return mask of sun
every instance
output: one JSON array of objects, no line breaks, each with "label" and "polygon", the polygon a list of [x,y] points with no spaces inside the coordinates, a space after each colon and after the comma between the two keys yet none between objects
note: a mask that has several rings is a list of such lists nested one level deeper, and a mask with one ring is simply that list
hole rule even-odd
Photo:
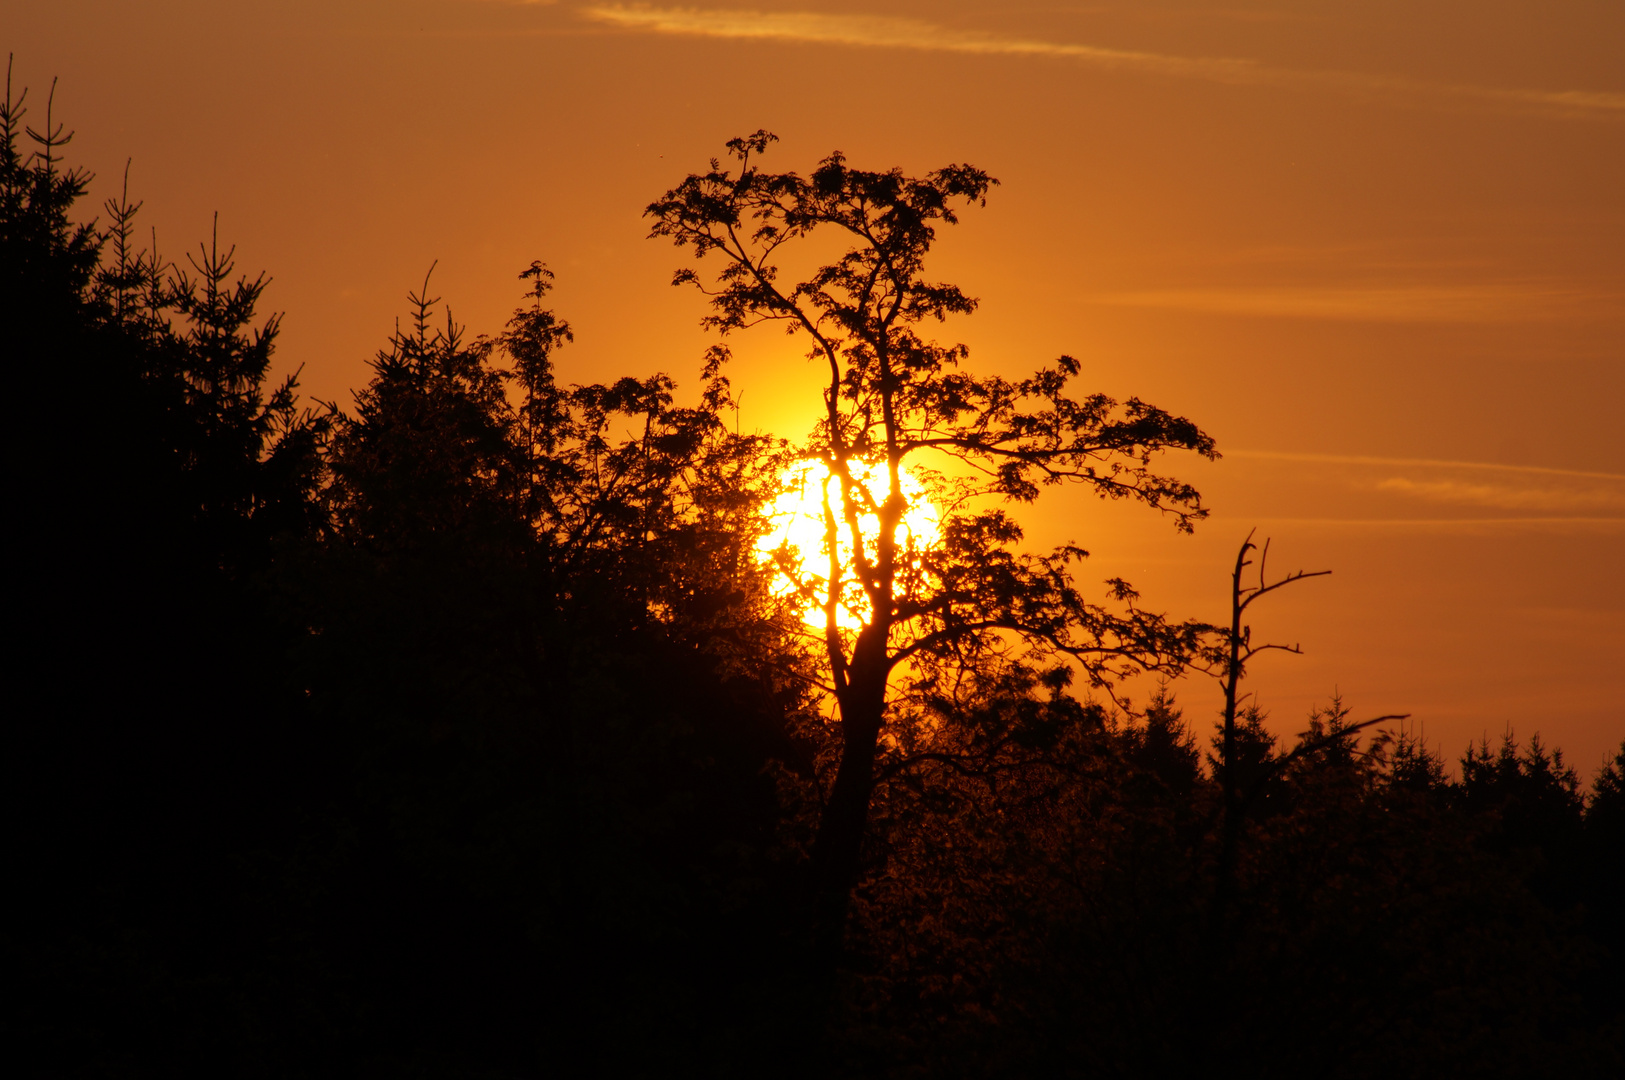
[{"label": "sun", "polygon": [[[779,476],[780,493],[767,511],[770,526],[757,543],[757,553],[774,567],[771,592],[779,598],[799,598],[806,624],[820,630],[824,627],[829,567],[824,508],[826,495],[837,516],[837,557],[842,586],[837,607],[837,625],[855,631],[867,622],[870,612],[867,598],[853,577],[851,535],[841,516],[840,485],[823,461],[802,460],[786,468]],[[899,526],[897,545],[901,560],[910,561],[940,541],[940,515],[919,478],[905,468],[900,474],[900,486],[908,507]],[[855,486],[872,496],[876,505],[886,498],[887,478],[884,463],[852,464]],[[858,519],[865,549],[872,555],[880,527],[872,505],[865,505]]]}]

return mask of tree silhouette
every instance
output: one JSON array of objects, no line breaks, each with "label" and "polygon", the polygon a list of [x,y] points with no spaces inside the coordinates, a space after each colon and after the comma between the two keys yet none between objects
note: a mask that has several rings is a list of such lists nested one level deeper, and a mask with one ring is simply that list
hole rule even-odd
[{"label": "tree silhouette", "polygon": [[[1044,486],[1075,482],[1104,498],[1134,500],[1167,513],[1186,531],[1206,513],[1194,488],[1152,470],[1151,455],[1174,448],[1216,457],[1213,441],[1192,423],[1133,398],[1121,404],[1103,395],[1069,396],[1069,384],[1081,366],[1069,356],[1019,382],[969,373],[965,347],[940,345],[921,336],[922,323],[974,311],[976,302],[955,286],[928,280],[924,265],[938,226],[956,224],[958,207],[982,203],[994,180],[979,169],[956,164],[920,177],[852,169],[837,152],[807,175],[762,172],[754,162],[776,137],[762,130],[726,144],[733,163],[691,176],[648,208],[655,235],[721,260],[704,323],[726,335],[763,322],[779,322],[810,341],[809,357],[828,369],[821,420],[803,452],[823,469],[823,549],[803,566],[787,548],[777,553],[782,569],[823,616],[824,687],[839,705],[842,747],[811,856],[826,939],[838,941],[847,898],[859,874],[861,847],[895,680],[904,692],[920,691],[981,672],[1019,651],[1040,664],[1074,660],[1094,687],[1106,688],[1134,669],[1174,670],[1193,652],[1203,627],[1173,622],[1137,607],[1135,592],[1123,581],[1109,582],[1114,608],[1084,600],[1069,566],[1086,552],[1070,544],[1044,556],[1013,550],[1023,533],[1015,519],[992,501],[1031,502]],[[933,499],[944,509],[941,545],[923,546],[904,529],[906,465],[932,456],[942,471],[927,474]],[[797,282],[780,282],[781,248],[828,231],[850,245],[840,257]],[[682,270],[676,283],[700,283],[694,270]],[[843,542],[853,554],[845,566],[838,553]]]},{"label": "tree silhouette", "polygon": [[[1122,581],[1097,605],[1073,581],[1077,548],[1026,556],[1009,507],[1064,482],[1161,509],[1186,528],[1203,513],[1195,492],[1150,468],[1159,449],[1213,450],[1198,429],[1141,403],[1069,395],[1072,360],[1015,383],[964,372],[965,350],[930,343],[922,325],[975,304],[923,271],[935,233],[993,182],[963,165],[918,178],[850,170],[837,154],[808,177],[760,172],[761,133],[654,205],[655,231],[724,261],[709,325],[729,333],[766,319],[805,335],[830,375],[820,427],[801,448],[735,429],[723,349],[712,350],[691,405],[664,374],[564,386],[553,365],[572,328],[546,306],[552,276],[537,262],[520,274],[530,293],[502,332],[471,336],[421,290],[348,410],[307,411],[270,373],[278,321],[257,314],[266,278],[240,275],[214,235],[177,266],[140,241],[127,182],[96,225],[73,217],[91,178],[63,162],[63,126],[30,127],[10,90],[0,111],[0,338],[7,352],[8,605],[7,912],[0,952],[22,993],[1,1024],[13,1060],[56,1074],[548,1076],[584,1054],[601,1073],[756,1075],[775,1069],[858,1076],[1145,1076],[1245,1060],[1260,1076],[1617,1075],[1622,1058],[1620,865],[1625,743],[1582,795],[1579,775],[1537,738],[1470,747],[1456,778],[1414,732],[1369,737],[1336,695],[1293,741],[1277,738],[1240,682],[1257,651],[1242,613],[1278,585],[1237,555],[1229,631],[1145,613]],[[1139,713],[1111,697],[1121,675],[1195,659],[1226,682],[1226,708],[1205,764],[1167,681]],[[820,493],[824,544],[762,557],[770,503],[791,467]],[[777,254],[834,234],[846,253],[799,283],[779,283]],[[910,536],[909,499],[937,504],[943,540]]]},{"label": "tree silhouette", "polygon": [[[1328,575],[1331,571],[1294,571],[1273,582],[1267,580],[1268,539],[1259,547],[1250,532],[1239,548],[1232,572],[1230,626],[1210,651],[1211,662],[1224,690],[1224,709],[1215,747],[1219,755],[1209,758],[1210,767],[1222,786],[1221,842],[1215,910],[1221,921],[1225,915],[1233,886],[1237,849],[1246,817],[1254,802],[1268,797],[1272,787],[1279,787],[1280,773],[1303,756],[1325,753],[1348,755],[1351,739],[1360,731],[1387,721],[1408,719],[1408,715],[1385,715],[1351,724],[1336,698],[1328,715],[1313,714],[1311,728],[1294,749],[1276,759],[1273,753],[1276,739],[1266,730],[1256,700],[1249,704],[1240,689],[1249,661],[1267,651],[1302,653],[1298,644],[1255,643],[1245,619],[1250,606],[1270,593],[1301,580]],[[1258,551],[1257,585],[1248,584],[1243,573],[1252,563],[1248,553]]]},{"label": "tree silhouette", "polygon": [[19,644],[10,705],[21,719],[5,778],[11,839],[28,886],[18,897],[22,932],[7,931],[7,953],[26,957],[36,981],[27,1029],[115,1072],[165,1042],[176,1064],[221,1051],[244,1031],[222,996],[207,988],[239,941],[234,920],[245,883],[263,868],[253,856],[288,837],[309,751],[298,693],[286,682],[288,646],[304,631],[279,605],[269,581],[292,546],[318,526],[326,417],[299,409],[292,380],[266,386],[278,324],[255,314],[265,280],[236,276],[229,249],[210,243],[186,273],[132,242],[137,205],[123,195],[108,204],[110,230],[72,218],[91,178],[61,161],[70,137],[46,103],[46,124],[32,128],[9,84],[0,119],[0,329],[10,366],[4,467],[16,522],[6,537],[8,563],[23,568],[7,609],[8,635]]},{"label": "tree silhouette", "polygon": [[[376,993],[429,1042],[514,1047],[524,1030],[501,1019],[527,1010],[556,1045],[583,1048],[638,1016],[641,1039],[597,1051],[622,1061],[655,1061],[711,1033],[683,1030],[717,1002],[756,1016],[744,973],[771,934],[762,902],[728,903],[727,891],[777,896],[765,852],[774,839],[778,805],[766,758],[793,758],[781,725],[802,692],[781,670],[800,661],[782,648],[753,547],[773,441],[731,431],[718,419],[728,391],[718,373],[698,407],[676,406],[667,376],[568,386],[555,379],[554,358],[572,332],[544,303],[551,277],[538,263],[524,272],[531,295],[500,336],[467,335],[424,289],[412,294],[409,315],[373,361],[373,377],[337,426],[332,449],[332,530],[313,557],[309,685],[313,707],[344,735],[369,792],[356,808],[388,892],[429,897],[393,922],[352,915],[370,955],[393,967],[428,949],[412,940],[418,918],[517,928],[461,942],[448,928],[429,959]],[[490,964],[493,981],[474,998],[449,999],[442,979],[461,980],[471,965]],[[382,907],[378,885],[363,879],[354,890]]]}]

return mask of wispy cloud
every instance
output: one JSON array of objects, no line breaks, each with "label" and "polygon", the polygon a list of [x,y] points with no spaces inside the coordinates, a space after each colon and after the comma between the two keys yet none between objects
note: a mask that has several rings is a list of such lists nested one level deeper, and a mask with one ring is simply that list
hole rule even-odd
[{"label": "wispy cloud", "polygon": [[1625,517],[1587,517],[1519,516],[1490,518],[1398,518],[1300,517],[1250,518],[1246,520],[1261,527],[1281,526],[1333,528],[1342,531],[1357,529],[1376,531],[1417,531],[1435,533],[1474,533],[1516,531],[1571,533],[1578,531],[1588,533],[1625,534]]},{"label": "wispy cloud", "polygon": [[1615,512],[1625,514],[1625,484],[1610,487],[1599,485],[1578,486],[1549,484],[1539,485],[1473,482],[1454,479],[1417,479],[1405,477],[1389,477],[1375,483],[1376,490],[1433,502],[1515,511],[1558,513]]},{"label": "wispy cloud", "polygon": [[1076,61],[1098,67],[1138,70],[1165,75],[1237,84],[1313,85],[1349,92],[1471,99],[1518,109],[1538,108],[1583,114],[1625,116],[1625,93],[1578,90],[1550,91],[1434,83],[1397,76],[1351,72],[1296,70],[1270,67],[1249,59],[1188,57],[954,29],[921,20],[867,15],[596,5],[581,9],[587,17],[625,29],[655,33],[728,39],[763,40],[997,56],[1034,56]]},{"label": "wispy cloud", "polygon": [[1130,67],[1169,73],[1239,81],[1253,81],[1258,66],[1249,60],[1188,58],[954,30],[920,20],[894,17],[796,12],[758,12],[746,10],[709,10],[616,5],[584,8],[589,17],[624,28],[659,33],[719,38],[771,40],[821,44],[989,55],[1043,56],[1076,59],[1107,67]]},{"label": "wispy cloud", "polygon": [[1607,480],[1625,482],[1625,474],[1599,471],[1590,471],[1526,465],[1434,459],[1402,458],[1364,455],[1337,455],[1290,451],[1227,449],[1224,456],[1232,458],[1248,458],[1326,464],[1461,470],[1475,470],[1512,474],[1529,474]]},{"label": "wispy cloud", "polygon": [[[1339,455],[1239,449],[1226,451],[1226,459],[1278,461],[1307,466],[1326,474],[1320,481],[1378,497],[1378,502],[1361,501],[1372,510],[1371,517],[1334,520],[1370,527],[1432,528],[1533,526],[1625,529],[1625,474],[1527,465],[1359,455]],[[1453,508],[1498,512],[1517,516],[1415,518],[1407,516],[1405,506],[1427,503],[1446,514]]]},{"label": "wispy cloud", "polygon": [[1181,310],[1230,315],[1409,323],[1527,322],[1582,317],[1589,313],[1610,316],[1625,311],[1625,297],[1542,283],[1490,283],[1478,285],[1344,286],[1237,286],[1181,288],[1101,293],[1088,299],[1104,305]]}]

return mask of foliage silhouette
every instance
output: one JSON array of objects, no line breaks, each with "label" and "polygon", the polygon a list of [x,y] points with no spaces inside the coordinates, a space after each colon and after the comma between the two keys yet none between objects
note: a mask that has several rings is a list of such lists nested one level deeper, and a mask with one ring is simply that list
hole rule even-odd
[{"label": "foliage silhouette", "polygon": [[[758,1015],[764,951],[777,933],[761,899],[780,887],[768,849],[776,839],[777,795],[765,759],[797,756],[784,733],[784,713],[799,706],[798,683],[785,683],[796,653],[774,645],[784,634],[752,553],[763,476],[775,460],[772,440],[729,432],[717,417],[729,403],[726,381],[713,371],[700,407],[675,407],[666,376],[563,388],[553,376],[552,353],[570,340],[569,326],[541,305],[551,277],[539,263],[525,271],[532,297],[499,337],[469,339],[451,319],[433,329],[433,299],[414,293],[411,319],[374,361],[374,378],[336,429],[332,458],[332,531],[315,561],[318,635],[308,645],[314,707],[351,726],[369,792],[355,812],[371,822],[393,874],[426,875],[481,910],[496,903],[524,934],[523,963],[552,970],[559,988],[546,991],[519,977],[491,989],[504,1013],[527,1001],[557,1046],[604,1045],[629,1006],[660,1036],[612,1049],[629,1060],[658,1055],[700,1023],[694,1011],[727,1002],[743,1017]],[[404,926],[373,948],[411,951]],[[434,986],[419,984],[424,1001],[441,1000]]]},{"label": "foliage silhouette", "polygon": [[[266,279],[239,276],[213,237],[181,270],[136,240],[139,202],[109,200],[103,228],[73,220],[91,178],[64,165],[65,128],[29,129],[9,89],[0,123],[0,335],[12,364],[4,467],[12,496],[6,788],[11,908],[0,946],[21,998],[0,1022],[15,1070],[38,1075],[535,1076],[582,1072],[912,1076],[1146,1075],[1201,1070],[1232,1059],[1265,1076],[1616,1075],[1622,1063],[1620,832],[1625,743],[1582,796],[1578,774],[1536,738],[1470,747],[1455,777],[1414,730],[1363,732],[1336,697],[1291,741],[1236,691],[1205,764],[1170,682],[1139,712],[1073,696],[1063,658],[1081,652],[1090,679],[1188,657],[1201,628],[1079,598],[1061,562],[1020,555],[1013,521],[974,497],[1031,496],[1047,459],[1100,489],[1195,519],[1195,493],[1153,476],[1144,455],[1155,443],[1212,449],[1172,418],[1064,401],[1064,365],[1029,389],[961,375],[958,352],[920,341],[918,323],[971,302],[919,276],[930,233],[986,179],[962,167],[917,182],[828,162],[810,179],[758,174],[746,161],[680,188],[671,212],[717,223],[734,207],[768,245],[818,229],[874,226],[849,257],[783,297],[813,322],[844,375],[811,450],[828,463],[890,461],[887,442],[954,437],[961,462],[1018,450],[1012,466],[931,481],[952,506],[944,551],[893,549],[891,596],[866,630],[899,665],[874,753],[840,976],[809,1031],[804,899],[810,865],[829,882],[828,777],[846,766],[849,734],[821,716],[833,641],[856,697],[859,630],[806,640],[800,610],[780,596],[759,553],[765,505],[796,449],[729,429],[725,353],[709,354],[694,405],[663,375],[564,387],[552,363],[572,329],[544,305],[551,277],[539,263],[520,274],[530,294],[502,333],[470,337],[421,290],[348,411],[301,409],[293,382],[270,382],[277,321],[256,316]],[[768,264],[735,262],[716,319],[779,315]],[[861,578],[802,571],[825,603],[887,595],[878,540]],[[838,529],[895,504],[891,478],[879,490],[829,498]],[[849,289],[872,270],[902,297],[892,321]],[[1086,439],[1133,456],[1112,467],[1070,458]]]},{"label": "foliage silhouette", "polygon": [[262,390],[276,333],[276,319],[255,323],[263,280],[233,279],[230,254],[205,248],[190,275],[130,243],[136,206],[111,201],[113,251],[105,260],[108,235],[69,216],[91,177],[63,166],[61,154],[71,137],[47,110],[42,130],[25,125],[25,92],[13,96],[9,82],[0,122],[0,317],[9,357],[17,357],[7,389],[17,421],[6,426],[5,468],[19,527],[7,531],[7,556],[23,573],[7,607],[19,724],[6,778],[19,869],[30,881],[5,947],[38,976],[19,1027],[60,1054],[112,1071],[161,1048],[174,1062],[253,1053],[240,998],[213,990],[220,958],[240,946],[234,924],[254,853],[287,833],[291,778],[306,747],[297,695],[282,678],[285,652],[300,630],[280,617],[266,583],[290,539],[314,526],[327,418],[296,409],[292,379],[268,395]]},{"label": "foliage silhouette", "polygon": [[[927,280],[924,265],[939,226],[957,223],[958,206],[980,204],[995,181],[980,169],[956,164],[920,177],[852,169],[837,152],[807,175],[762,172],[755,163],[776,136],[760,131],[726,144],[734,164],[691,176],[648,208],[654,235],[720,260],[705,324],[725,334],[773,321],[810,339],[809,358],[828,368],[821,419],[802,453],[824,467],[822,552],[778,551],[780,567],[810,604],[823,612],[823,685],[839,705],[842,745],[821,813],[812,859],[824,953],[838,950],[848,895],[861,876],[861,852],[877,775],[949,750],[926,745],[896,719],[906,702],[921,702],[959,681],[986,677],[984,669],[1075,660],[1097,688],[1146,667],[1174,671],[1196,650],[1204,626],[1170,621],[1137,607],[1135,592],[1123,581],[1108,582],[1116,609],[1086,601],[1073,582],[1069,565],[1087,553],[1070,544],[1045,557],[1019,552],[1020,525],[989,499],[1030,503],[1045,485],[1079,483],[1104,498],[1136,500],[1170,514],[1183,530],[1206,515],[1194,488],[1151,470],[1151,455],[1174,448],[1216,457],[1213,441],[1191,422],[1133,399],[1121,405],[1107,396],[1069,397],[1068,384],[1081,370],[1069,356],[1019,382],[965,372],[966,348],[936,344],[920,335],[921,323],[972,312],[977,304],[956,286]],[[935,455],[931,495],[943,509],[941,544],[923,548],[901,527],[908,505],[901,477],[909,462]],[[828,231],[849,245],[840,257],[795,283],[780,283],[780,249]],[[700,284],[695,270],[681,270],[674,282]],[[838,555],[843,541],[853,554],[847,566]],[[842,612],[859,622],[855,631],[842,625]],[[893,749],[882,736],[912,744]]]}]

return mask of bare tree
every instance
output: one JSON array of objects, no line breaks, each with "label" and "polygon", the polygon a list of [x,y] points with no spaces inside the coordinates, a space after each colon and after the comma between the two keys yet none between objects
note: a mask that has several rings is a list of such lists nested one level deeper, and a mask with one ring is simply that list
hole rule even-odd
[{"label": "bare tree", "polygon": [[[1302,739],[1292,751],[1268,763],[1263,772],[1244,788],[1237,765],[1237,717],[1245,697],[1239,690],[1248,662],[1264,651],[1281,651],[1301,655],[1300,644],[1252,643],[1251,626],[1243,621],[1252,604],[1269,594],[1301,580],[1329,575],[1331,571],[1294,571],[1273,582],[1267,579],[1268,538],[1261,547],[1252,541],[1256,531],[1250,532],[1238,551],[1232,575],[1231,616],[1228,632],[1220,639],[1216,667],[1223,689],[1225,702],[1220,763],[1222,796],[1221,845],[1215,911],[1222,919],[1232,898],[1241,828],[1251,805],[1267,782],[1297,760],[1319,752],[1360,731],[1386,721],[1407,719],[1409,714],[1390,714],[1351,724],[1336,723],[1327,734]],[[1254,563],[1247,555],[1258,551],[1257,585],[1245,584],[1244,571]]]}]

